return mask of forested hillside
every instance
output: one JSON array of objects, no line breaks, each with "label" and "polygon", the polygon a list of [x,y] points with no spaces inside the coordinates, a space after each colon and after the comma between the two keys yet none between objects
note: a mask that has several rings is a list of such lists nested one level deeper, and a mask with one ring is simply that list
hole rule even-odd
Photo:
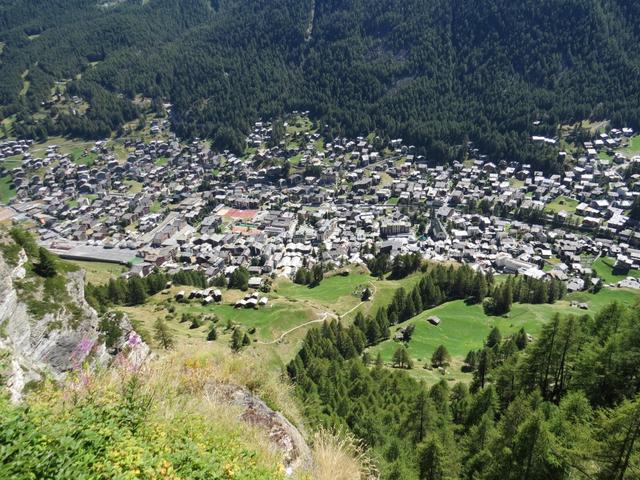
[{"label": "forested hillside", "polygon": [[[640,98],[638,6],[624,0],[481,0],[474,2],[459,0],[169,0],[131,1],[103,7],[95,0],[50,1],[30,0],[21,2],[0,1],[0,38],[2,42],[0,99],[4,118],[16,114],[14,125],[17,135],[30,135],[36,130],[98,138],[139,115],[133,100],[137,94],[173,103],[173,123],[179,135],[217,138],[219,145],[241,150],[243,134],[252,121],[295,109],[309,110],[333,133],[356,135],[374,131],[418,145],[433,160],[448,160],[461,154],[459,147],[468,137],[492,157],[535,162],[548,169],[556,168],[555,152],[531,145],[530,134],[554,135],[558,125],[589,119],[610,119],[615,126],[640,124]],[[87,100],[90,106],[85,115],[52,110],[35,114],[50,96],[54,80],[71,79],[66,91]]]},{"label": "forested hillside", "polygon": [[640,386],[637,375],[637,363],[640,345],[638,332],[639,318],[637,310],[612,304],[594,317],[556,316],[545,325],[538,338],[527,346],[526,337],[519,334],[503,338],[494,331],[488,336],[470,386],[441,382],[429,387],[404,373],[385,368],[380,357],[373,361],[365,350],[368,339],[357,323],[347,329],[337,322],[309,331],[299,355],[287,366],[305,406],[305,415],[317,426],[341,426],[355,433],[372,451],[385,480],[434,480],[457,479],[497,480],[520,479],[560,480],[571,479],[626,480],[637,479],[640,473]]}]

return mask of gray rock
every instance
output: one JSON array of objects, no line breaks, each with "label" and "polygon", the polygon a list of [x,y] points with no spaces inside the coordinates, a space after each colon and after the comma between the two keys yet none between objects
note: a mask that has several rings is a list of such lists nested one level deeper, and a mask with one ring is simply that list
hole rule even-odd
[{"label": "gray rock", "polygon": [[[98,313],[84,299],[84,271],[68,273],[66,287],[72,303],[79,307],[82,313],[80,321],[74,321],[72,314],[64,308],[54,314],[47,314],[38,319],[29,314],[27,305],[21,301],[14,281],[24,278],[27,256],[21,251],[17,267],[10,267],[0,255],[0,351],[8,351],[10,356],[7,367],[3,373],[13,401],[18,401],[26,384],[48,377],[58,380],[62,379],[68,372],[78,368],[87,361],[91,367],[108,365],[115,354],[119,353],[127,343],[129,337],[135,333],[128,319],[124,317],[120,320],[123,334],[114,348],[109,352],[100,338]],[[148,354],[148,347],[137,345],[135,349],[127,348],[127,354],[135,350],[137,363]]]},{"label": "gray rock", "polygon": [[245,388],[231,384],[212,382],[207,388],[208,393],[214,397],[242,408],[241,420],[262,430],[266,431],[272,444],[284,454],[284,465],[289,475],[301,469],[308,469],[312,463],[312,455],[309,447],[299,430],[280,413],[269,408],[266,403]]}]

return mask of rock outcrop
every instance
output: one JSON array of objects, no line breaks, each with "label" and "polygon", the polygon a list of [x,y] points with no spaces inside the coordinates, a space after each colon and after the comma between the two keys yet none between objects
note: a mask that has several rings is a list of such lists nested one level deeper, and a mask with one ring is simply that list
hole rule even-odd
[{"label": "rock outcrop", "polygon": [[209,395],[235,406],[241,407],[240,420],[267,432],[271,443],[284,454],[284,464],[288,475],[291,475],[294,471],[305,470],[311,466],[312,460],[311,450],[299,430],[280,413],[273,410],[262,400],[245,388],[240,386],[226,383],[211,382],[207,388]]},{"label": "rock outcrop", "polygon": [[[27,274],[25,267],[28,258],[22,250],[14,267],[10,265],[0,255],[0,353],[0,382],[5,383],[14,401],[19,400],[26,385],[47,377],[60,380],[69,372],[85,364],[92,366],[103,366],[109,364],[115,354],[124,350],[135,353],[136,361],[148,354],[148,348],[139,340],[126,316],[118,319],[122,335],[111,348],[107,349],[100,332],[100,319],[96,311],[84,299],[84,271],[79,271],[64,273],[69,302],[67,306],[73,306],[73,312],[63,306],[54,313],[47,313],[41,317],[31,314],[17,284],[23,280]],[[129,344],[129,338],[135,339]]]}]

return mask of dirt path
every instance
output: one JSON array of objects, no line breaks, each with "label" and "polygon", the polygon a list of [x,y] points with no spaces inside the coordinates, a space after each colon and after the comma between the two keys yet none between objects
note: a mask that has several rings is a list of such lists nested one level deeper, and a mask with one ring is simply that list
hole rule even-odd
[{"label": "dirt path", "polygon": [[[335,314],[330,312],[325,312],[322,318],[314,320],[309,321],[292,328],[284,332],[276,339],[268,342],[258,341],[258,344],[266,345],[270,345],[278,343],[283,340],[286,336],[295,331],[306,326],[317,323],[321,323],[325,321],[329,317],[336,319],[342,318],[351,313],[357,309],[366,302],[362,301],[346,312],[340,315]],[[373,299],[377,291],[375,285],[371,282],[368,283],[372,286],[372,292],[371,297],[369,301]]]},{"label": "dirt path", "polygon": [[271,345],[279,342],[284,339],[284,337],[293,332],[299,329],[311,324],[320,323],[324,322],[328,317],[332,317],[337,318],[334,314],[327,312],[326,311],[322,318],[306,322],[290,329],[281,334],[277,339],[267,342],[259,341],[256,343],[266,345]]}]

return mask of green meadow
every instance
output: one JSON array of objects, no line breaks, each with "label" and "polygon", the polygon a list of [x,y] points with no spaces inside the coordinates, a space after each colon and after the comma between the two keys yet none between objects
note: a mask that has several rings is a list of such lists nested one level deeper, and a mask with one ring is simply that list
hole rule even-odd
[{"label": "green meadow", "polygon": [[615,259],[608,257],[601,257],[590,266],[597,275],[600,278],[606,283],[615,283],[628,277],[640,278],[640,271],[636,270],[630,270],[627,274],[621,275],[613,273],[613,266],[615,263]]},{"label": "green meadow", "polygon": [[[603,289],[598,294],[582,293],[569,294],[565,299],[554,304],[542,304],[536,305],[515,303],[507,317],[487,316],[480,305],[468,305],[462,300],[450,302],[424,312],[398,326],[392,328],[392,337],[397,329],[413,323],[416,328],[407,348],[412,359],[417,362],[426,362],[439,345],[444,345],[455,359],[461,361],[469,350],[481,348],[484,340],[493,327],[498,327],[504,336],[523,328],[535,337],[545,323],[555,314],[592,315],[609,303],[616,301],[630,305],[640,298],[638,292],[625,289]],[[393,340],[388,340],[370,349],[374,357],[379,351],[384,361],[390,362],[393,354],[400,344]],[[572,300],[587,303],[589,309],[583,310],[569,306]],[[427,322],[427,318],[433,315],[438,316],[442,321],[439,326],[434,326]]]}]

